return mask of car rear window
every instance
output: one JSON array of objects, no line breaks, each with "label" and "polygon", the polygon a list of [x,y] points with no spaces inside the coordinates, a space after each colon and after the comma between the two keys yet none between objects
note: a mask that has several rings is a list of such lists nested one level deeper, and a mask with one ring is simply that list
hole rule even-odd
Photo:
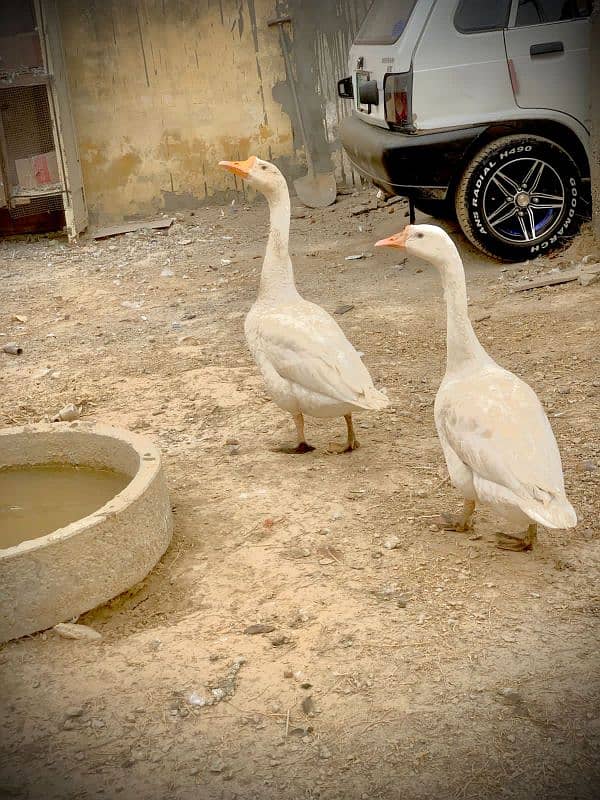
[{"label": "car rear window", "polygon": [[417,0],[398,0],[394,2],[389,0],[374,0],[355,39],[355,44],[372,44],[387,45],[392,44],[398,40],[402,34]]},{"label": "car rear window", "polygon": [[517,13],[516,26],[525,26],[553,22],[566,21],[590,16],[592,8],[592,0],[520,0]]},{"label": "car rear window", "polygon": [[487,3],[480,0],[461,0],[457,8],[454,19],[455,28],[463,33],[475,33],[501,29],[507,26],[511,0],[499,0]]}]

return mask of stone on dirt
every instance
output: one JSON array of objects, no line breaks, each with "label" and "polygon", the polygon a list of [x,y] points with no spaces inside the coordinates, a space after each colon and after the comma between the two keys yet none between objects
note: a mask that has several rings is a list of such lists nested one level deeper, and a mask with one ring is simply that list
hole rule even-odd
[{"label": "stone on dirt", "polygon": [[92,628],[83,624],[63,623],[59,623],[52,628],[62,637],[65,638],[79,640],[87,640],[89,641],[98,640],[102,638],[101,634]]}]

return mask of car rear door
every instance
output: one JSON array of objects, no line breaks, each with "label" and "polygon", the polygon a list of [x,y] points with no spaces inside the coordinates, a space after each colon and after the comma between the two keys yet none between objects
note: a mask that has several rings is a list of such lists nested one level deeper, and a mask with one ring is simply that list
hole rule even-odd
[{"label": "car rear door", "polygon": [[[406,73],[410,71],[414,49],[435,0],[374,0],[359,30],[349,54],[349,65],[353,78],[355,109],[358,116],[371,123],[387,127],[383,91],[384,77],[389,73]],[[370,81],[375,82],[378,94],[377,103],[370,104],[360,101],[360,85]]]},{"label": "car rear door", "polygon": [[550,109],[565,113],[578,120],[589,130],[590,126],[589,95],[589,62],[590,30],[589,17],[593,0],[515,0],[509,28],[505,32],[505,42],[515,101],[520,108]]}]

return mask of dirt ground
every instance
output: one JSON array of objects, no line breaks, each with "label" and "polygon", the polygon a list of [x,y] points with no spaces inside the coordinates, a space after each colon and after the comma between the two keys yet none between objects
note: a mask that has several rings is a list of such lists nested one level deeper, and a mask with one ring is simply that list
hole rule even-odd
[{"label": "dirt ground", "polygon": [[[355,307],[337,318],[392,401],[391,409],[357,418],[362,448],[351,454],[329,455],[326,444],[344,434],[344,423],[308,420],[307,435],[317,450],[301,457],[276,453],[274,448],[293,439],[293,423],[268,400],[243,340],[243,319],[255,294],[268,225],[265,203],[184,212],[167,233],[145,232],[70,246],[60,237],[0,242],[0,342],[17,341],[25,351],[18,357],[0,354],[0,425],[41,421],[69,402],[83,403],[83,417],[128,427],[150,436],[163,450],[175,514],[175,533],[168,552],[147,579],[124,596],[79,618],[103,635],[97,643],[66,640],[51,631],[6,644],[0,651],[1,710],[0,797],[36,800],[110,798],[138,800],[318,800],[544,798],[588,800],[600,796],[600,582],[600,482],[598,331],[600,283],[585,288],[575,283],[522,293],[511,292],[511,283],[535,272],[561,268],[593,251],[585,234],[556,259],[506,267],[479,255],[451,225],[466,265],[472,319],[483,344],[498,361],[530,382],[545,405],[562,452],[567,490],[581,520],[575,532],[541,530],[538,549],[528,554],[496,550],[493,536],[504,524],[481,508],[473,534],[441,533],[432,522],[440,510],[457,510],[461,500],[449,484],[433,421],[433,400],[445,363],[445,319],[438,277],[429,265],[372,249],[374,240],[404,227],[406,207],[403,202],[353,215],[374,193],[365,191],[322,211],[295,210],[290,243],[299,289],[331,311],[347,303]],[[251,636],[245,629],[260,622],[273,630]]]}]

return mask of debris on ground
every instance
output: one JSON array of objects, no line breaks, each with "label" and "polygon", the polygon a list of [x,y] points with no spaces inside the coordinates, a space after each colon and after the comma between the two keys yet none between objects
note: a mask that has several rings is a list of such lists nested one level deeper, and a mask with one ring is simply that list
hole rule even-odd
[{"label": "debris on ground", "polygon": [[142,230],[162,230],[170,228],[176,220],[172,216],[164,219],[152,221],[138,221],[102,228],[96,231],[93,235],[93,240],[101,240],[117,236]]},{"label": "debris on ground", "polygon": [[253,635],[264,634],[272,632],[275,630],[275,625],[259,623],[251,625],[244,629],[244,633],[248,635]]},{"label": "debris on ground", "polygon": [[82,407],[74,404],[70,403],[59,410],[57,414],[52,418],[52,422],[71,421],[78,419],[81,415]]},{"label": "debris on ground", "polygon": [[[235,694],[238,674],[242,666],[246,663],[246,659],[241,656],[234,660],[225,676],[219,681],[207,685],[208,693],[206,696],[194,691],[187,695],[186,700],[188,704],[197,708],[208,707],[229,699]],[[181,713],[181,706],[174,707]]]},{"label": "debris on ground", "polygon": [[77,623],[59,623],[52,628],[63,638],[78,640],[87,640],[91,641],[98,640],[102,638],[101,634],[92,628],[86,625]]}]

